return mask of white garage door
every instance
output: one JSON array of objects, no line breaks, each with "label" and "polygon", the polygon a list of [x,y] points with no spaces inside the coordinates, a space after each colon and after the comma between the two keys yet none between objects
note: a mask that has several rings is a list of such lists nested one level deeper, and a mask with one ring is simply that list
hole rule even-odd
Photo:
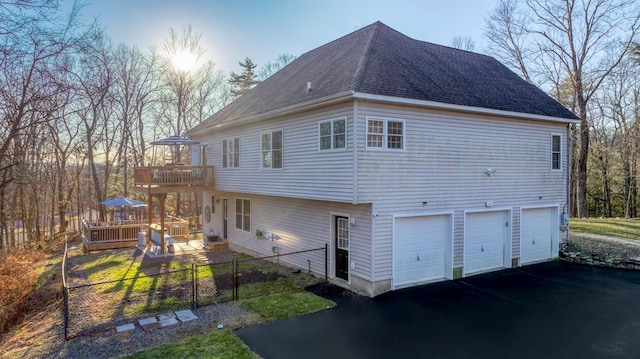
[{"label": "white garage door", "polygon": [[508,211],[491,211],[493,212],[470,213],[466,215],[465,224],[464,251],[464,270],[465,274],[470,274],[504,267],[505,259],[505,244],[509,228]]},{"label": "white garage door", "polygon": [[523,209],[521,219],[520,260],[520,264],[524,264],[547,260],[552,257],[552,246],[554,233],[554,229],[556,210],[555,208],[537,208],[535,209]]},{"label": "white garage door", "polygon": [[451,237],[451,224],[449,215],[439,215],[435,216],[401,217],[395,218],[394,230],[393,263],[393,276],[394,288],[410,285],[432,280],[445,278],[446,249]]}]

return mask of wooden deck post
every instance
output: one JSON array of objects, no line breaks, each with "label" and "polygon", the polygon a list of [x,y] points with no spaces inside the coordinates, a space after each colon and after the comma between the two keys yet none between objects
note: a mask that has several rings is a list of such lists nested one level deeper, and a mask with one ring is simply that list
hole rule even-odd
[{"label": "wooden deck post", "polygon": [[153,214],[153,199],[152,195],[149,190],[148,195],[148,211],[147,209],[148,215],[148,238],[151,239],[151,229]]},{"label": "wooden deck post", "polygon": [[166,253],[165,238],[165,209],[166,193],[163,193],[158,195],[159,199],[160,215],[160,229],[161,249],[161,253],[164,254]]}]

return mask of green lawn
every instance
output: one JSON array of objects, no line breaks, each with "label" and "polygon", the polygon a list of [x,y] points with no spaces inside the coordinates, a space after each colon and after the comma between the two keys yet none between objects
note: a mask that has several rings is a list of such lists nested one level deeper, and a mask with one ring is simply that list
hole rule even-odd
[{"label": "green lawn", "polygon": [[596,218],[582,219],[574,218],[570,220],[570,231],[578,233],[588,233],[605,235],[640,240],[640,221],[633,219],[621,219],[617,218],[605,219]]},{"label": "green lawn", "polygon": [[241,301],[240,306],[244,309],[258,314],[268,321],[292,317],[334,307],[336,305],[334,302],[305,291],[292,292],[280,293],[272,295],[258,297]]},{"label": "green lawn", "polygon": [[145,359],[184,358],[227,358],[231,359],[254,358],[260,357],[254,353],[236,336],[229,330],[219,330],[209,333],[188,337],[177,342],[168,342],[155,348],[136,353],[128,357],[132,359]]},{"label": "green lawn", "polygon": [[[169,342],[157,347],[136,353],[128,358],[140,359],[147,358],[259,358],[246,345],[229,330],[219,330],[214,332],[188,337],[176,342]],[[314,312],[334,307],[336,303],[305,291],[281,293],[241,301],[240,306],[246,310],[257,313],[266,320],[275,320]]]}]

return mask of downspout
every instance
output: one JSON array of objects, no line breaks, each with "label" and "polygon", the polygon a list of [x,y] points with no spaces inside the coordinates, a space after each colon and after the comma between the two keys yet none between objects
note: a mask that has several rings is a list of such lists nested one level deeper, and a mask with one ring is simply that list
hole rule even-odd
[{"label": "downspout", "polygon": [[561,227],[565,229],[567,233],[566,236],[566,243],[569,239],[569,218],[568,211],[570,210],[569,206],[570,202],[570,188],[571,166],[571,151],[572,143],[570,135],[570,128],[571,124],[567,124],[566,130],[567,146],[567,154],[566,177],[566,199],[565,204],[563,210],[561,221]]}]

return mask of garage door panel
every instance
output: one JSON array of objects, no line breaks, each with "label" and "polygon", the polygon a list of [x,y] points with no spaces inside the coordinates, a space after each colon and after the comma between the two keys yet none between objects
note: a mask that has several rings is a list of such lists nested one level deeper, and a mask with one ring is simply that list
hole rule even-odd
[{"label": "garage door panel", "polygon": [[471,213],[466,215],[465,224],[464,265],[465,274],[470,274],[504,267],[504,255],[505,242],[508,228],[506,224],[508,212],[502,211],[497,211],[493,212]]},{"label": "garage door panel", "polygon": [[450,216],[446,215],[435,216],[400,217],[395,219],[394,236],[394,286],[407,285],[445,277],[446,253],[446,246],[449,241],[451,231]]},{"label": "garage door panel", "polygon": [[526,209],[522,210],[521,225],[520,252],[520,263],[524,264],[546,260],[552,258],[552,249],[554,232],[554,228],[556,208],[537,208],[535,209]]}]

